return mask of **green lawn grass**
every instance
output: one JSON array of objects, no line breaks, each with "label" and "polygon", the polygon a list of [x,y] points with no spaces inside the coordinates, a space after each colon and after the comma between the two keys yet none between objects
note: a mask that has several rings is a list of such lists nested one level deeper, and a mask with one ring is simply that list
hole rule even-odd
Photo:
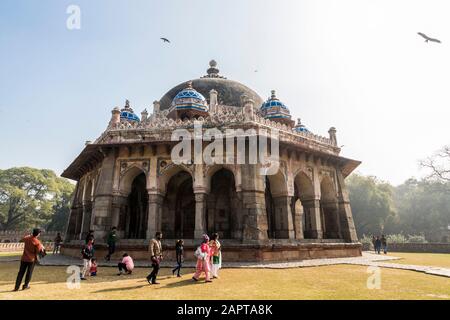
[{"label": "green lawn grass", "polygon": [[450,254],[421,253],[403,253],[393,252],[387,254],[393,256],[403,258],[401,259],[392,261],[393,263],[408,264],[420,265],[429,266],[443,267],[450,268]]},{"label": "green lawn grass", "polygon": [[193,269],[184,270],[186,275],[181,278],[172,277],[170,269],[165,268],[161,270],[160,285],[149,285],[144,278],[150,270],[138,267],[131,276],[116,276],[116,268],[99,267],[99,276],[81,282],[81,289],[68,289],[66,283],[67,276],[65,267],[57,267],[37,266],[31,284],[31,290],[15,292],[11,292],[18,269],[18,262],[1,262],[0,267],[0,300],[13,299],[176,299],[325,299],[450,299],[450,279],[411,271],[388,269],[381,269],[381,289],[367,289],[367,280],[370,275],[365,266],[341,265],[290,269],[221,269],[221,277],[212,283],[196,282],[191,280]]}]

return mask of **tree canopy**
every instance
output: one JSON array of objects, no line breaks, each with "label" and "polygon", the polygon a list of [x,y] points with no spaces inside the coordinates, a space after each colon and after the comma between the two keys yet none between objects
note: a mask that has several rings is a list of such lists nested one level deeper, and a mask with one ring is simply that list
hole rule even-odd
[{"label": "tree canopy", "polygon": [[363,235],[387,233],[385,234],[424,235],[428,241],[441,241],[447,233],[446,229],[450,224],[450,182],[433,179],[425,179],[421,180],[411,179],[396,187],[378,180],[374,177],[369,177],[353,174],[347,181],[355,224],[359,238]]},{"label": "tree canopy", "polygon": [[53,171],[44,169],[38,169],[26,167],[18,167],[4,170],[0,170],[0,230],[22,230],[31,228],[37,226],[50,230],[57,230],[62,231],[66,222],[70,208],[70,199],[75,187],[69,180],[58,177]]}]

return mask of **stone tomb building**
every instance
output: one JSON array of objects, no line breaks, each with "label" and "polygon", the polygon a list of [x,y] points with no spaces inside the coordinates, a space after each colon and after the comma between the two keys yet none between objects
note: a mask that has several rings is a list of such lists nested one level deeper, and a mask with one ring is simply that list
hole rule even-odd
[{"label": "stone tomb building", "polygon": [[[203,233],[218,232],[222,240],[224,261],[280,261],[330,257],[359,256],[362,248],[357,239],[348,195],[344,180],[361,162],[340,157],[335,128],[330,128],[328,138],[314,134],[299,122],[294,122],[286,105],[277,98],[274,91],[265,101],[253,90],[238,82],[227,79],[219,74],[215,61],[211,61],[207,74],[201,78],[179,84],[170,90],[158,101],[154,102],[152,115],[144,110],[138,118],[128,101],[122,109],[114,108],[108,128],[93,142],[88,142],[82,152],[63,173],[63,177],[76,180],[77,184],[65,239],[64,253],[78,256],[80,246],[89,230],[95,230],[98,257],[106,250],[105,237],[112,226],[117,226],[119,237],[117,256],[126,250],[136,258],[148,258],[148,243],[157,231],[162,231],[167,255],[172,256],[176,239],[185,239],[186,259],[193,259],[193,252]],[[278,172],[271,175],[260,175],[261,164],[239,164],[231,159],[223,164],[174,164],[170,153],[178,141],[172,141],[172,132],[176,129],[194,130],[194,120],[202,123],[203,129],[216,128],[225,133],[227,129],[254,129],[258,136],[277,128],[280,160]],[[245,142],[247,160],[252,152],[248,136]],[[202,147],[207,149],[209,143],[204,141]],[[232,148],[224,142],[223,149]]]}]

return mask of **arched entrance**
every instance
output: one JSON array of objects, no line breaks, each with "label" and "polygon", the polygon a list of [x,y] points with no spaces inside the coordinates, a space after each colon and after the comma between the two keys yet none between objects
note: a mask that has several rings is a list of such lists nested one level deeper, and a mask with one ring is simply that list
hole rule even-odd
[{"label": "arched entrance", "polygon": [[320,202],[321,212],[323,224],[324,238],[332,239],[336,239],[341,238],[340,231],[339,213],[337,197],[335,189],[333,182],[331,178],[327,176],[328,177],[324,177],[321,183],[321,198]]},{"label": "arched entrance", "polygon": [[237,199],[234,175],[230,170],[222,168],[215,172],[211,178],[210,186],[210,192],[207,197],[207,229],[208,233],[217,232],[221,238],[231,238],[236,225],[235,220],[237,209]]},{"label": "arched entrance", "polygon": [[167,185],[166,194],[164,198],[163,204],[162,227],[162,231],[166,238],[194,239],[195,221],[195,198],[193,190],[193,180],[190,174],[185,171],[180,171],[180,172],[171,177]]},{"label": "arched entrance", "polygon": [[311,238],[315,238],[314,231],[314,208],[315,204],[314,195],[314,189],[313,184],[309,177],[304,172],[299,172],[294,179],[294,196],[292,199],[292,212],[294,219],[294,227],[297,236],[301,236],[306,239]]},{"label": "arched entrance", "polygon": [[127,199],[127,210],[125,218],[125,238],[132,239],[146,239],[146,230],[148,211],[148,194],[146,186],[146,177],[145,173],[141,173],[135,177],[131,185],[131,191]]},{"label": "arched entrance", "polygon": [[291,233],[293,230],[291,214],[290,202],[288,201],[286,180],[283,174],[279,171],[274,175],[269,175],[265,177],[265,200],[268,230],[267,230],[268,238],[290,238],[292,237]]}]

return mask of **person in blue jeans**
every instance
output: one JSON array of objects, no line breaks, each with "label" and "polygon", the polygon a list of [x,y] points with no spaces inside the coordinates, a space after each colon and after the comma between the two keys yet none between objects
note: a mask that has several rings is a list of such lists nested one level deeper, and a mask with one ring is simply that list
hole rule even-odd
[{"label": "person in blue jeans", "polygon": [[375,242],[375,250],[377,254],[380,254],[381,247],[382,245],[381,240],[379,236],[377,236]]},{"label": "person in blue jeans", "polygon": [[182,267],[184,250],[183,247],[184,241],[180,239],[176,243],[175,249],[176,253],[176,260],[177,266],[172,270],[173,276],[175,273],[176,270],[177,272],[177,277],[181,277],[180,272]]}]

